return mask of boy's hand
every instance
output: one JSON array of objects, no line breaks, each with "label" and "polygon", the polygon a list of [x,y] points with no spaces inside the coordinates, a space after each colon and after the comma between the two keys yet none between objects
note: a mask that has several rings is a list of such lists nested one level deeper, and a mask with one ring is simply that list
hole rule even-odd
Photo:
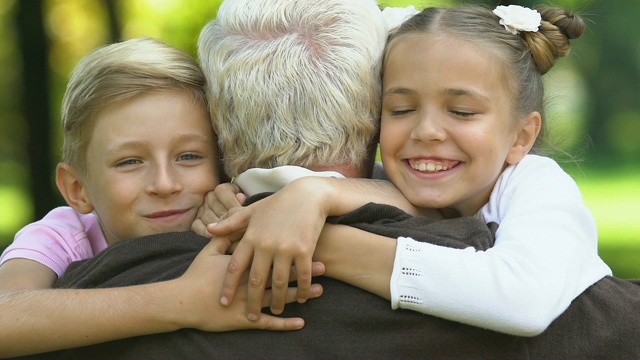
[{"label": "boy's hand", "polygon": [[[227,331],[245,329],[296,330],[305,326],[302,318],[282,318],[262,313],[257,321],[248,320],[246,314],[247,288],[245,281],[238,289],[234,302],[228,306],[223,306],[215,301],[211,301],[220,290],[225,272],[231,256],[224,255],[229,242],[213,240],[203,249],[183,276],[175,280],[182,288],[176,292],[181,296],[180,304],[188,304],[186,319],[191,319],[190,327],[206,331]],[[310,297],[314,298],[322,295],[322,287],[318,283],[311,286]],[[296,300],[296,288],[287,289],[285,300],[288,304]],[[266,290],[262,307],[268,306],[271,299],[271,291]],[[248,279],[245,273],[244,280]],[[323,273],[324,267],[320,266]]]},{"label": "boy's hand", "polygon": [[214,190],[206,194],[203,204],[199,209],[197,213],[196,218],[192,224],[192,231],[196,232],[197,234],[211,238],[212,234],[207,231],[207,224],[215,223],[225,216],[229,210],[242,206],[246,200],[246,196],[241,191],[237,185],[229,183],[218,184]]}]

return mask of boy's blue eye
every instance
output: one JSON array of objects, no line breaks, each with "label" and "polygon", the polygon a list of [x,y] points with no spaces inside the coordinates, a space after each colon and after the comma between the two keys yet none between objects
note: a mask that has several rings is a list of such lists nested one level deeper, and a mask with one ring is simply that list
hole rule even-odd
[{"label": "boy's blue eye", "polygon": [[188,153],[179,156],[178,160],[188,161],[195,160],[199,160],[203,158],[202,156],[197,154],[192,153]]},{"label": "boy's blue eye", "polygon": [[141,163],[141,161],[137,159],[126,159],[116,163],[117,168],[118,167],[123,166],[133,165]]}]

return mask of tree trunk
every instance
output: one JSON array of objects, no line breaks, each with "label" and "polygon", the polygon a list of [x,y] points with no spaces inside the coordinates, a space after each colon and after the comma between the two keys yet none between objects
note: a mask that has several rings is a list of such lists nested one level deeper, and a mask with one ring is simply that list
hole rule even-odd
[{"label": "tree trunk", "polygon": [[17,21],[19,46],[22,56],[22,101],[22,109],[28,128],[29,139],[27,147],[31,180],[30,188],[32,193],[36,218],[40,218],[57,205],[58,201],[52,180],[54,169],[52,154],[50,107],[49,95],[48,46],[43,23],[43,0],[38,0],[18,1]]},{"label": "tree trunk", "polygon": [[122,40],[121,36],[120,21],[118,14],[116,2],[115,0],[104,0],[105,6],[107,10],[110,42],[116,42]]}]

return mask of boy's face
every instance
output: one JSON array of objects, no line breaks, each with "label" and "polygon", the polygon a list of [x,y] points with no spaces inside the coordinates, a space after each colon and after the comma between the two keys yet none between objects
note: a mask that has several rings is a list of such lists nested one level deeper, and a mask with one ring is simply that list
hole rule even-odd
[{"label": "boy's face", "polygon": [[214,189],[217,184],[215,139],[206,110],[187,94],[176,90],[142,94],[128,101],[110,106],[98,113],[92,136],[87,149],[87,180],[85,186],[86,194],[100,219],[102,228],[109,244],[123,240],[157,233],[189,230],[206,193]]},{"label": "boy's face", "polygon": [[506,88],[499,58],[477,45],[453,37],[429,35],[411,35],[401,39],[390,48],[384,69],[381,132],[381,152],[385,169],[393,182],[414,205],[448,210],[457,215],[471,215],[476,213],[488,200],[496,180],[506,165],[521,160],[515,155],[514,144],[519,132],[511,110],[511,96]]}]

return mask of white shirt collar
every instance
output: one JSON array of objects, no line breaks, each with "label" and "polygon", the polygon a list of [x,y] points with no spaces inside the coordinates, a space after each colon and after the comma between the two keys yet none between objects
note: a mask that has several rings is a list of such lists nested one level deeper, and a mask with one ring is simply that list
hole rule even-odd
[{"label": "white shirt collar", "polygon": [[240,174],[234,179],[234,183],[238,185],[247,196],[252,196],[264,192],[275,192],[281,189],[293,180],[304,177],[310,176],[344,178],[343,174],[333,171],[316,172],[299,166],[282,166],[270,169],[254,168],[248,170]]}]

